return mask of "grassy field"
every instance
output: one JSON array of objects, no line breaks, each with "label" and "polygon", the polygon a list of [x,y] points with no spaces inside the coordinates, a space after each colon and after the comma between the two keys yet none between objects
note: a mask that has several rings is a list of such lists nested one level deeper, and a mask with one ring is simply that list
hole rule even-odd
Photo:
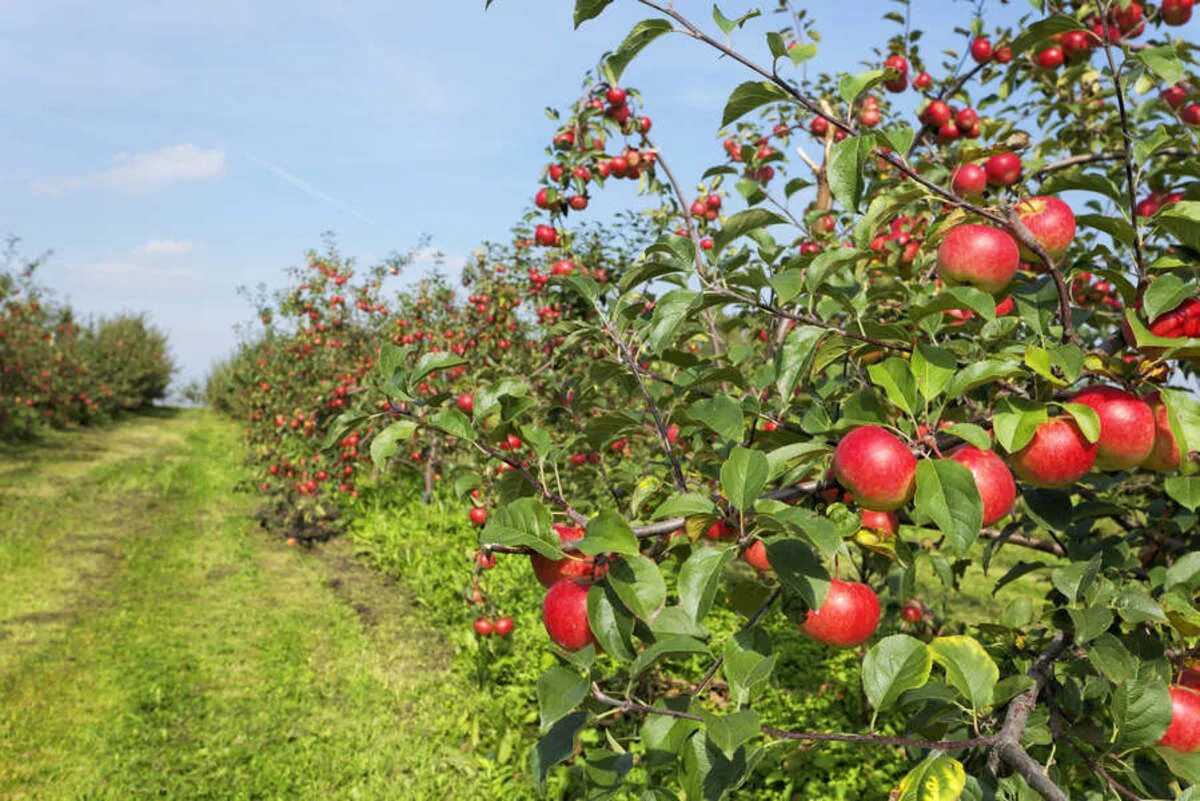
[{"label": "grassy field", "polygon": [[53,434],[33,447],[6,447],[0,454],[0,795],[4,799],[383,799],[475,798],[460,713],[471,708],[480,692],[451,672],[449,648],[418,621],[407,596],[386,578],[358,566],[346,544],[335,543],[316,559],[259,533],[250,515],[251,497],[230,491],[240,477],[235,427],[201,411],[145,417],[109,430]]}]

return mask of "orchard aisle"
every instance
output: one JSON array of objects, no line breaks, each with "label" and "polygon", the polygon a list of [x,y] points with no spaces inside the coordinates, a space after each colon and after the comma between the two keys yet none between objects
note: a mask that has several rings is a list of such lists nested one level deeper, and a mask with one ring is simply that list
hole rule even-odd
[{"label": "orchard aisle", "polygon": [[233,427],[202,411],[139,419],[107,431],[52,435],[42,448],[0,452],[0,796],[7,799],[470,798],[458,729],[452,711],[438,707],[438,689],[462,680],[449,673],[446,646],[420,625],[400,589],[358,566],[339,543],[327,559],[303,555],[260,533],[250,514],[250,497],[230,491],[239,478],[239,452]]}]

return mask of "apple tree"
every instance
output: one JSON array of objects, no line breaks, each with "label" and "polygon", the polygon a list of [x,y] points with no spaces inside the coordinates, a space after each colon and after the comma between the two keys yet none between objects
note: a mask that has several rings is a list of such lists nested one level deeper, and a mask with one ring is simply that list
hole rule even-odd
[{"label": "apple tree", "polygon": [[[532,243],[553,290],[587,310],[540,333],[556,343],[547,369],[563,391],[533,395],[534,376],[496,363],[476,372],[470,396],[421,397],[403,360],[386,348],[373,382],[399,435],[427,427],[458,444],[455,487],[465,494],[485,488],[493,510],[479,516],[481,557],[531,559],[531,580],[545,584],[544,625],[560,661],[537,682],[541,737],[532,768],[537,782],[565,762],[591,798],[638,790],[644,798],[716,799],[757,783],[759,768],[782,752],[839,743],[894,751],[911,766],[890,792],[893,799],[1191,798],[1200,771],[1200,675],[1192,668],[1200,627],[1200,558],[1190,546],[1200,526],[1200,413],[1194,360],[1200,355],[1200,203],[1196,45],[1176,35],[1193,13],[1187,0],[1036,0],[1016,27],[989,26],[985,2],[964,22],[962,55],[928,62],[905,1],[883,16],[897,27],[858,74],[821,74],[818,23],[786,1],[730,19],[717,8],[704,20],[664,0],[626,0],[648,14],[600,63],[582,96],[555,124]],[[647,100],[622,81],[643,49],[667,36],[687,38],[745,75],[720,112],[723,156],[690,187],[670,169],[670,144],[653,139]],[[763,625],[781,616],[814,641],[860,654],[859,687],[869,711],[858,731],[804,731],[759,702],[787,653]],[[615,282],[560,266],[579,259],[567,220],[617,181],[635,182],[665,230]],[[1018,586],[1021,597],[988,620],[924,625],[917,583],[929,575],[953,597],[980,566],[989,591]],[[603,14],[613,0],[575,0],[576,26]],[[732,634],[715,636],[710,620],[731,609],[741,621]],[[989,570],[999,554],[1018,554],[1007,571]],[[765,43],[742,43],[765,21]]]}]

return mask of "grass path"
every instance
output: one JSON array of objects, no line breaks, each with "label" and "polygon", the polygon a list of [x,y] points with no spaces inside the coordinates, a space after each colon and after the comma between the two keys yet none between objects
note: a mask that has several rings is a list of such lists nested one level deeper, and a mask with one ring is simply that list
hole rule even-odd
[{"label": "grass path", "polygon": [[231,492],[241,473],[234,428],[201,411],[139,419],[107,431],[53,435],[36,449],[0,449],[0,799],[425,799],[478,797],[466,784],[458,709],[445,709],[447,688],[461,705],[475,693],[450,671],[447,647],[419,624],[401,589],[357,565],[342,543],[317,560],[261,535],[250,515],[251,497]]}]

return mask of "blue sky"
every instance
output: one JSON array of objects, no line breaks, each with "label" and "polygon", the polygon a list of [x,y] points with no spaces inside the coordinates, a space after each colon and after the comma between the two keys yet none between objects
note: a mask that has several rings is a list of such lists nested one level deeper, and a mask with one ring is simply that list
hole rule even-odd
[{"label": "blue sky", "polygon": [[[21,237],[26,255],[54,250],[41,280],[86,314],[145,309],[169,333],[185,379],[198,378],[235,344],[234,324],[253,316],[236,287],[280,283],[283,271],[331,229],[344,252],[368,262],[411,247],[425,233],[455,263],[485,239],[501,237],[530,201],[552,127],[541,110],[575,98],[584,72],[638,20],[651,15],[631,0],[618,0],[602,18],[573,31],[570,0],[498,0],[485,15],[482,0],[352,0],[320,2],[113,0],[107,3],[8,0],[0,4],[0,88],[8,123],[0,129],[0,232]],[[658,141],[687,185],[721,154],[714,136],[727,91],[749,76],[692,40],[662,39],[627,71],[626,81],[644,92]],[[889,0],[800,2],[818,20],[824,37],[814,66],[821,71],[854,70],[897,29],[879,17],[897,5]],[[952,27],[969,25],[975,2],[914,0],[914,24],[930,30],[922,44],[927,59],[945,47],[963,46]],[[762,54],[761,32],[737,33],[739,47]],[[989,19],[1012,19],[1027,6],[1002,7],[992,0]],[[696,19],[710,26],[710,3],[684,2]],[[721,4],[729,17],[756,4],[731,2]]]}]

